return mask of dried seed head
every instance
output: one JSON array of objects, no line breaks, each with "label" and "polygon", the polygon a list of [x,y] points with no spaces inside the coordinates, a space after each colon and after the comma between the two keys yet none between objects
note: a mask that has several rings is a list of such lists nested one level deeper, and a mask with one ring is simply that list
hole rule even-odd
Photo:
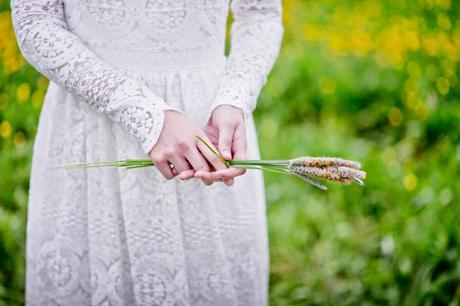
[{"label": "dried seed head", "polygon": [[362,185],[362,180],[366,177],[366,173],[360,170],[352,168],[342,166],[336,167],[322,167],[324,168],[316,167],[306,167],[301,165],[291,164],[288,170],[292,173],[298,175],[306,176],[310,176],[322,178],[332,181],[338,182],[342,184],[349,184],[354,181]]},{"label": "dried seed head", "polygon": [[362,165],[358,162],[340,158],[330,157],[312,157],[306,156],[290,160],[289,166],[295,166],[312,167],[316,168],[337,167],[347,167],[355,169],[360,169]]},{"label": "dried seed head", "polygon": [[366,173],[363,171],[347,167],[339,166],[341,167],[331,169],[328,171],[337,171],[337,172],[341,177],[353,179],[353,178],[357,178],[361,180],[365,179],[366,177]]},{"label": "dried seed head", "polygon": [[333,181],[339,182],[344,184],[348,184],[352,181],[348,178],[342,178],[337,171],[329,171],[329,169],[337,169],[335,168],[317,168],[311,167],[295,166],[291,168],[291,173],[296,173],[307,176],[312,176],[322,178]]}]

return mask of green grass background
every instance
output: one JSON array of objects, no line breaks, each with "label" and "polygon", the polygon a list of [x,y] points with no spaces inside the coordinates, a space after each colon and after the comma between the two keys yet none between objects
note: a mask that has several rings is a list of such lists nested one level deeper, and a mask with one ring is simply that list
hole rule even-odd
[{"label": "green grass background", "polygon": [[[311,155],[340,156],[361,161],[368,174],[365,187],[330,185],[328,193],[318,190],[298,179],[267,173],[265,177],[267,197],[271,254],[270,305],[459,305],[460,301],[460,95],[459,71],[460,49],[460,3],[454,0],[371,0],[367,1],[337,0],[284,0],[285,35],[281,54],[261,94],[255,114],[263,159],[275,159]],[[23,303],[25,226],[28,184],[34,136],[47,81],[23,60],[17,48],[9,13],[9,1],[0,1],[0,304],[15,305]]]}]

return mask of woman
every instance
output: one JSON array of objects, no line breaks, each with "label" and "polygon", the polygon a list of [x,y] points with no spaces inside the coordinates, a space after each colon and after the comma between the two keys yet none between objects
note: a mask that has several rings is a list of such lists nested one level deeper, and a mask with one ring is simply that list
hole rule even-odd
[{"label": "woman", "polygon": [[[51,80],[41,114],[33,152],[27,232],[26,304],[31,305],[267,305],[268,256],[263,179],[259,172],[227,168],[195,139],[196,133],[211,141],[225,158],[260,158],[252,114],[259,93],[278,54],[282,39],[281,0],[234,0],[230,6],[226,0],[11,0],[13,23],[20,49],[27,61]],[[108,168],[76,169],[54,169],[55,164],[135,158],[145,159],[149,155],[157,167],[131,170]],[[230,8],[234,16],[231,31],[231,49],[227,58],[224,53],[227,15]],[[211,184],[219,180],[226,184]]]}]

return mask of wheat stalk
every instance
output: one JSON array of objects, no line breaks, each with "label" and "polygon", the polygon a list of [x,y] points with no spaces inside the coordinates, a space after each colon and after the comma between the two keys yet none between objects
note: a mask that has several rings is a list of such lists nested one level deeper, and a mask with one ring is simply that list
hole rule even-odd
[{"label": "wheat stalk", "polygon": [[[326,186],[314,179],[319,178],[347,185],[353,182],[363,186],[367,173],[361,170],[361,165],[359,162],[333,157],[312,157],[308,156],[287,160],[226,160],[217,152],[201,137],[197,135],[195,136],[202,142],[217,156],[218,156],[227,167],[235,167],[239,168],[263,170],[277,173],[294,175],[323,190],[327,190]],[[147,159],[124,159],[126,160],[107,161],[83,163],[76,163],[55,165],[53,168],[80,168],[103,167],[118,167],[128,169],[154,166],[153,160]]]}]

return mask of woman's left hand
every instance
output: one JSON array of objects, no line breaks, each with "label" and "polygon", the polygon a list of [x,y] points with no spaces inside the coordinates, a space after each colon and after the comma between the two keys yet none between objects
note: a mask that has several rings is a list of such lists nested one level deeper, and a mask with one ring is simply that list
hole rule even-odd
[{"label": "woman's left hand", "polygon": [[[246,137],[246,131],[243,111],[239,108],[229,105],[221,105],[215,108],[204,130],[210,140],[218,149],[222,157],[227,160],[236,159],[245,159],[247,146]],[[244,174],[246,169],[229,167],[229,168],[211,172],[201,171],[194,172],[194,177],[202,180],[205,184],[209,185],[216,181],[223,181],[226,185],[230,186],[234,184],[234,177]]]}]

